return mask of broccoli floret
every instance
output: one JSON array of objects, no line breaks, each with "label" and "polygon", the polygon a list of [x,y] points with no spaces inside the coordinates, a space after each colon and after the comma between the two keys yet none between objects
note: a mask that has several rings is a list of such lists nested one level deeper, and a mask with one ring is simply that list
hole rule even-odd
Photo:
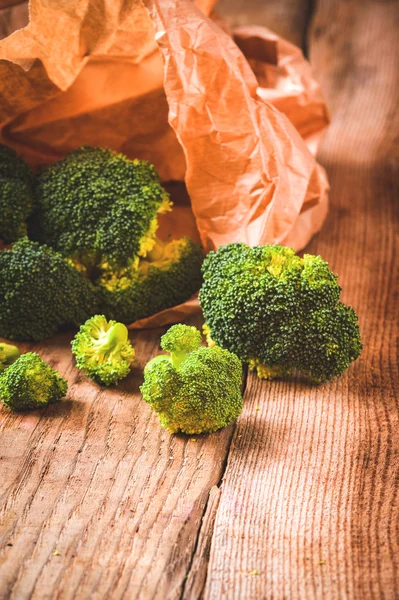
[{"label": "broccoli floret", "polygon": [[130,160],[125,156],[109,149],[97,147],[82,147],[67,155],[63,160],[44,169],[38,174],[36,191],[38,207],[31,221],[31,236],[38,241],[47,244],[85,268],[89,277],[94,279],[100,276],[104,266],[118,271],[129,266],[136,256],[144,256],[153,246],[158,214],[170,210],[169,196],[160,183],[159,177],[153,165],[145,161]]},{"label": "broccoli floret", "polygon": [[79,325],[96,312],[96,299],[93,285],[87,280],[59,254],[50,248],[35,243],[26,238],[16,241],[11,250],[7,249],[0,251],[0,335],[6,338],[17,340],[40,340],[54,335],[61,326]]},{"label": "broccoli floret", "polygon": [[26,235],[27,231],[27,227],[26,222],[32,210],[33,202],[33,175],[29,167],[22,158],[17,155],[15,151],[5,146],[0,145],[0,238],[4,243],[9,244]]},{"label": "broccoli floret", "polygon": [[200,347],[201,335],[195,327],[179,324],[171,327],[161,339],[161,347],[169,352],[170,356],[160,355],[151,360],[146,366],[144,372],[144,383],[140,388],[144,400],[158,413],[161,425],[172,433],[181,432],[189,434],[196,434],[213,432],[230,424],[238,417],[242,409],[241,381],[242,369],[240,360],[233,354],[219,347]]},{"label": "broccoli floret", "polygon": [[201,285],[202,250],[187,237],[165,244],[156,239],[159,215],[171,209],[170,195],[162,188],[156,169],[148,162],[130,159],[109,149],[83,147],[71,153],[63,160],[44,169],[38,176],[36,209],[30,221],[30,233],[33,238],[56,249],[96,286],[99,302],[99,309],[106,317],[127,323],[153,314],[187,300]]},{"label": "broccoli floret", "polygon": [[0,374],[9,366],[18,359],[20,355],[20,351],[16,346],[8,344],[4,342],[0,342]]},{"label": "broccoli floret", "polygon": [[66,395],[68,386],[67,381],[60,376],[58,372],[41,359],[39,355],[33,352],[29,352],[21,356],[0,375],[0,398],[5,406],[12,410],[19,411],[44,407],[48,404],[57,402]]},{"label": "broccoli floret", "polygon": [[301,259],[292,249],[276,245],[268,245],[251,248],[242,243],[234,243],[225,246],[207,256],[203,265],[204,282],[199,296],[207,326],[207,332],[214,343],[233,352],[262,378],[270,379],[287,376],[297,370],[312,383],[322,383],[342,373],[360,354],[362,347],[356,312],[339,301],[341,290],[336,276],[319,256],[305,255]]},{"label": "broccoli floret", "polygon": [[128,331],[126,326],[113,320],[109,321],[102,315],[95,315],[82,325],[72,342],[72,351],[75,356],[77,367],[84,371],[86,375],[98,383],[108,386],[114,384],[128,375],[135,358],[135,352],[128,339]]},{"label": "broccoli floret", "polygon": [[188,238],[185,237],[165,244],[157,240],[156,245],[152,252],[148,254],[145,260],[141,260],[137,267],[127,271],[120,277],[105,274],[98,284],[98,291],[101,311],[109,318],[128,323],[144,318],[185,301],[200,288],[202,280],[201,267],[203,260],[203,255],[200,246]]}]

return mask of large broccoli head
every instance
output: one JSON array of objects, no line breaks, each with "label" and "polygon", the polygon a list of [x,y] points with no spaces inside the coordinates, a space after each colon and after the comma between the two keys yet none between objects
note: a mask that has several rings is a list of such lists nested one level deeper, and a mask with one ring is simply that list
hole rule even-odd
[{"label": "large broccoli head", "polygon": [[39,355],[33,352],[29,352],[21,356],[6,369],[0,376],[0,398],[5,406],[12,410],[19,411],[40,408],[58,401],[66,395],[68,386],[67,381],[60,376],[59,373],[41,359]]},{"label": "large broccoli head", "polygon": [[101,310],[107,317],[127,323],[144,318],[185,301],[200,288],[202,281],[201,267],[203,260],[203,254],[200,246],[188,238],[184,237],[164,244],[157,240],[156,248],[148,254],[145,260],[141,260],[137,266],[127,270],[121,277],[116,277],[112,272],[104,274],[97,284],[97,288]]},{"label": "large broccoli head", "polygon": [[301,259],[292,249],[276,245],[268,245],[251,248],[242,243],[233,243],[225,246],[207,256],[203,265],[204,282],[199,296],[209,334],[214,343],[235,353],[263,378],[271,379],[288,375],[294,371],[298,371],[309,380],[315,383],[321,383],[342,373],[360,354],[362,348],[356,312],[339,301],[341,289],[336,276],[319,256],[306,255]]},{"label": "large broccoli head", "polygon": [[18,340],[40,340],[54,335],[62,325],[79,325],[95,312],[96,303],[93,285],[86,279],[58,253],[44,245],[43,246],[24,238],[14,244],[11,250],[7,249],[0,252],[0,335],[6,338]]},{"label": "large broccoli head", "polygon": [[144,382],[140,389],[144,399],[158,414],[162,426],[172,433],[179,432],[194,434],[213,432],[232,423],[240,415],[242,408],[241,384],[242,370],[240,360],[233,354],[219,347],[208,348],[200,347],[201,335],[195,327],[179,324],[171,327],[161,339],[161,347],[171,355],[160,355],[151,360],[147,365],[144,372]]},{"label": "large broccoli head", "polygon": [[76,359],[77,367],[85,372],[87,376],[100,384],[107,385],[116,384],[119,380],[127,376],[135,359],[135,352],[128,339],[128,331],[125,325],[112,320],[108,322],[104,315],[95,315],[86,321],[81,327],[72,342],[72,351]]},{"label": "large broccoli head", "polygon": [[148,161],[130,160],[125,156],[109,149],[97,147],[82,147],[67,155],[64,159],[42,170],[37,177],[38,183],[36,188],[38,207],[32,219],[31,234],[37,241],[48,244],[65,256],[72,259],[87,269],[88,275],[92,278],[98,277],[104,265],[117,271],[127,266],[138,256],[144,256],[152,248],[157,227],[157,215],[170,209],[169,196],[162,186],[155,168]]},{"label": "large broccoli head", "polygon": [[6,146],[0,145],[0,240],[7,244],[11,243],[26,235],[27,229],[26,222],[32,210],[33,202],[33,175],[29,167],[22,158],[17,155],[16,152]]}]

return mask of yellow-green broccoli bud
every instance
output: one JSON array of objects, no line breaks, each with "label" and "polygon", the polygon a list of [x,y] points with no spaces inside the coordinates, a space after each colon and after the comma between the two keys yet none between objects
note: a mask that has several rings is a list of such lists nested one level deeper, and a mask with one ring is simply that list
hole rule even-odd
[{"label": "yellow-green broccoli bud", "polygon": [[33,352],[29,352],[22,355],[5,370],[0,376],[0,397],[4,405],[15,411],[21,411],[31,409],[41,408],[51,403],[57,402],[66,395],[68,387],[67,381],[61,377],[57,371],[41,359],[39,355]]},{"label": "yellow-green broccoli bud", "polygon": [[128,375],[135,358],[135,352],[128,338],[128,330],[124,324],[111,320],[107,321],[104,315],[95,315],[82,325],[72,342],[72,351],[76,360],[77,367],[84,371],[86,375],[98,383],[107,386],[114,384]]},{"label": "yellow-green broccoli bud", "polygon": [[180,365],[187,356],[187,354],[196,350],[201,346],[201,333],[195,326],[187,326],[182,324],[178,324],[171,327],[161,338],[161,348],[170,353],[172,365],[176,368],[180,366]]},{"label": "yellow-green broccoli bud", "polygon": [[230,424],[238,417],[242,409],[241,381],[242,369],[240,360],[233,354],[219,347],[200,347],[201,335],[196,328],[180,324],[172,326],[161,339],[161,347],[171,355],[159,355],[148,363],[144,371],[144,382],[140,389],[144,400],[157,412],[162,426],[172,433],[181,432],[189,434],[197,434],[213,432]]},{"label": "yellow-green broccoli bud", "polygon": [[0,342],[0,372],[1,374],[4,370],[18,359],[20,355],[20,351],[16,346],[8,344],[4,342]]}]

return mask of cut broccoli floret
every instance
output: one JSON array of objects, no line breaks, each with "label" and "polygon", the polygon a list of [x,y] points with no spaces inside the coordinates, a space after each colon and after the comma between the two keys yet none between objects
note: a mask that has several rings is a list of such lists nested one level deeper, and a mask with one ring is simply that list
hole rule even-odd
[{"label": "cut broccoli floret", "polygon": [[9,366],[18,359],[20,355],[20,351],[16,346],[8,344],[4,342],[0,342],[0,374]]},{"label": "cut broccoli floret", "polygon": [[200,246],[188,238],[185,237],[165,244],[158,241],[155,248],[145,260],[141,260],[138,266],[128,271],[120,277],[116,277],[112,274],[103,276],[97,287],[100,301],[101,311],[109,318],[128,323],[144,318],[185,301],[200,288],[202,280],[201,267],[203,260],[203,255]]},{"label": "cut broccoli floret", "polygon": [[96,312],[96,299],[93,285],[87,280],[59,254],[50,248],[41,245],[24,238],[14,244],[12,249],[0,250],[0,335],[6,338],[17,340],[40,340],[54,335],[61,326],[79,325]]},{"label": "cut broccoli floret", "polygon": [[241,381],[242,375],[241,362],[235,355],[219,347],[200,347],[201,335],[195,327],[179,324],[171,327],[161,339],[161,347],[170,352],[170,356],[160,355],[151,360],[146,366],[144,372],[144,382],[140,389],[144,400],[157,412],[162,426],[172,433],[181,432],[191,434],[213,432],[230,424],[238,417],[242,409]]},{"label": "cut broccoli floret", "polygon": [[33,175],[29,167],[22,158],[17,155],[15,151],[5,146],[0,145],[0,238],[4,243],[9,244],[26,235],[27,231],[27,227],[26,222],[32,210],[33,202]]},{"label": "cut broccoli floret", "polygon": [[29,352],[21,356],[0,375],[0,398],[5,406],[15,411],[40,408],[46,406],[47,404],[57,402],[66,395],[68,386],[67,381],[60,376],[59,373],[41,359],[39,355],[33,352]]},{"label": "cut broccoli floret", "polygon": [[95,315],[82,325],[72,342],[72,351],[76,359],[77,367],[84,371],[86,375],[98,383],[108,386],[117,383],[121,379],[127,376],[135,359],[135,352],[128,339],[128,331],[126,326],[113,320],[109,321],[102,315]]},{"label": "cut broccoli floret", "polygon": [[116,271],[128,267],[136,256],[144,256],[152,248],[157,227],[157,215],[170,209],[169,196],[160,183],[159,177],[153,165],[145,161],[130,160],[125,156],[109,149],[97,147],[82,147],[66,156],[63,160],[46,168],[39,173],[36,191],[38,207],[31,221],[31,235],[38,241],[50,245],[66,257],[70,258],[87,269],[88,276],[93,279],[99,276],[104,265]]},{"label": "cut broccoli floret", "polygon": [[313,383],[322,383],[342,373],[359,355],[362,348],[357,317],[353,309],[342,304],[339,300],[341,290],[336,276],[319,256],[306,255],[301,259],[292,249],[276,245],[268,245],[251,248],[240,242],[224,246],[207,256],[203,265],[204,282],[200,291],[200,303],[203,310],[209,336],[214,343],[235,353],[263,378],[270,379],[287,376],[296,370]]}]

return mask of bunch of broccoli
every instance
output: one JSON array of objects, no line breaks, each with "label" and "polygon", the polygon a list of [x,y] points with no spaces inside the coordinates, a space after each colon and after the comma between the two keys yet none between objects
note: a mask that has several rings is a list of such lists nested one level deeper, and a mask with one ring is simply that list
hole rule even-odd
[{"label": "bunch of broccoli", "polygon": [[[198,433],[213,432],[232,423],[242,411],[241,360],[262,378],[272,379],[298,372],[312,383],[322,383],[342,373],[360,354],[362,347],[356,313],[340,301],[341,290],[336,276],[319,256],[298,257],[292,249],[273,244],[251,248],[242,243],[229,244],[203,258],[201,248],[187,237],[162,243],[157,237],[158,216],[171,209],[171,202],[152,165],[103,148],[81,147],[59,162],[42,170],[35,178],[23,160],[6,147],[0,146],[0,241],[13,247],[0,250],[0,335],[13,340],[39,340],[51,336],[64,327],[81,326],[71,344],[77,367],[95,382],[106,386],[117,383],[129,373],[135,356],[125,324],[187,300],[201,285],[200,296],[209,347],[201,347],[201,333],[194,327],[176,324],[161,338],[161,347],[170,354],[157,356],[147,364],[141,389],[144,400],[158,413],[161,424],[171,432]],[[34,352],[21,355],[17,347],[0,342],[0,399],[12,410],[35,408],[57,401],[67,393],[67,382]]]},{"label": "bunch of broccoli", "polygon": [[322,383],[342,373],[359,355],[362,349],[357,316],[354,310],[339,301],[341,289],[336,276],[319,256],[305,255],[301,259],[292,249],[276,245],[268,245],[251,248],[242,243],[232,243],[208,254],[203,265],[204,282],[200,291],[200,303],[204,314],[209,341],[233,352],[262,378],[269,379],[287,376],[296,371],[313,383]]},{"label": "bunch of broccoli", "polygon": [[[79,325],[96,313],[125,323],[144,318],[188,299],[201,285],[202,249],[188,238],[162,243],[156,237],[159,215],[172,209],[169,196],[162,186],[155,168],[147,161],[129,160],[126,156],[105,148],[82,147],[37,174],[32,192],[33,177],[27,165],[9,149],[0,148],[0,237],[5,243],[16,242],[12,248],[0,252],[0,335],[13,339],[39,340],[51,336],[62,327]],[[29,238],[18,239],[28,231]]]},{"label": "bunch of broccoli", "polygon": [[144,399],[158,414],[162,426],[172,433],[179,432],[194,434],[213,432],[230,424],[238,417],[242,409],[241,381],[242,377],[241,361],[232,353],[216,346],[212,348],[201,347],[201,333],[194,327],[178,324],[171,327],[161,339],[161,346],[170,355],[160,355],[151,360],[146,366],[144,372],[144,382],[140,389]]}]

